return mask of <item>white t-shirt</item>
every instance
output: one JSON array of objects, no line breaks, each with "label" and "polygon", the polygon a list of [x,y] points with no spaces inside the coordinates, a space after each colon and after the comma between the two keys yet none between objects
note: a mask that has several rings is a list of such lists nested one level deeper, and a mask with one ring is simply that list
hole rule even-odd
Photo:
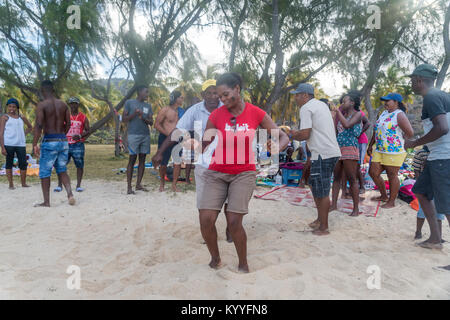
[{"label": "white t-shirt", "polygon": [[[208,120],[211,113],[206,109],[204,101],[194,105],[187,110],[178,122],[176,128],[181,130],[194,131],[196,136],[200,141],[198,141],[200,144],[205,131]],[[193,164],[199,165],[205,168],[208,168],[210,164],[212,156],[217,145],[217,138],[208,146],[204,154],[198,154],[198,160]],[[222,105],[220,103],[219,107]]]},{"label": "white t-shirt", "polygon": [[310,137],[307,141],[308,147],[312,155],[311,160],[318,160],[319,154],[323,159],[327,159],[341,156],[340,148],[337,141],[334,123],[330,110],[326,104],[316,99],[312,99],[300,108],[300,130],[308,129],[312,129]]}]

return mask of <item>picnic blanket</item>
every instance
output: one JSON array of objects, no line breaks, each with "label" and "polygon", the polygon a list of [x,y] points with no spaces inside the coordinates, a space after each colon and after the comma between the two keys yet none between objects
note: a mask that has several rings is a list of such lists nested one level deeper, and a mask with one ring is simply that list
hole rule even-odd
[{"label": "picnic blanket", "polygon": [[[309,188],[301,188],[295,187],[279,186],[281,187],[276,187],[269,191],[255,195],[254,197],[261,200],[286,201],[293,205],[314,208],[316,207],[312,194]],[[380,202],[375,202],[368,200],[373,196],[366,192],[366,200],[360,202],[359,207],[365,216],[372,217],[376,217],[378,213],[380,205]],[[338,211],[350,214],[353,209],[353,201],[350,199],[338,199]]]}]

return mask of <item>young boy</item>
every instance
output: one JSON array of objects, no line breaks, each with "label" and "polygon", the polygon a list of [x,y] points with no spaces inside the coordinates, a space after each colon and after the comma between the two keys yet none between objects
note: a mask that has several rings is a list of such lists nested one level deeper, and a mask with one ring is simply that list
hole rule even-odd
[{"label": "young boy", "polygon": [[[430,152],[427,146],[425,146],[415,154],[413,161],[413,168],[416,180],[418,179],[419,175],[423,172],[425,165],[427,159]],[[415,236],[415,240],[422,239],[422,228],[424,224],[425,220],[425,214],[420,206],[417,215],[417,227]],[[439,229],[442,236],[442,223],[445,219],[445,214],[437,214]],[[449,219],[449,226],[450,224],[450,217]],[[443,238],[441,242],[444,242]]]}]

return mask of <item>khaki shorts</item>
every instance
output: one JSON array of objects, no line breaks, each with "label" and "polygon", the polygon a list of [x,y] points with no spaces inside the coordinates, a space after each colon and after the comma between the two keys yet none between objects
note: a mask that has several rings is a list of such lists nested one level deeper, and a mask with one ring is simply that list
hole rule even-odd
[{"label": "khaki shorts", "polygon": [[200,165],[196,165],[194,171],[195,178],[196,192],[197,203],[197,207],[199,210],[200,199],[203,193],[204,184],[205,184],[204,178],[203,176],[206,171],[208,171],[208,169]]},{"label": "khaki shorts", "polygon": [[248,205],[256,185],[256,171],[248,171],[235,175],[223,173],[211,170],[206,170],[202,176],[204,184],[202,195],[198,199],[198,208],[202,210],[221,210],[225,201],[228,196],[228,206],[227,211],[235,213],[246,214],[248,213]]}]

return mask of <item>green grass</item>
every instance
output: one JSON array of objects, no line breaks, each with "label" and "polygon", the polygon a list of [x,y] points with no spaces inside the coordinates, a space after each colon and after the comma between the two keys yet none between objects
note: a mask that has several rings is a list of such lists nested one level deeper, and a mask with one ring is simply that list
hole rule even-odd
[{"label": "green grass", "polygon": [[[85,167],[83,180],[89,180],[112,181],[123,182],[125,188],[126,182],[126,173],[118,174],[118,169],[127,167],[128,161],[128,155],[124,154],[117,158],[114,155],[114,145],[94,145],[86,144]],[[142,183],[153,191],[159,189],[159,173],[153,169],[146,169]],[[71,178],[72,186],[76,185],[76,169],[72,160],[68,167],[68,173]],[[185,192],[196,189],[193,185],[188,185],[179,182],[178,187],[181,191]],[[156,153],[157,145],[151,145],[151,155],[146,157],[146,162],[150,162],[152,156]],[[32,184],[41,182],[38,177],[28,177],[27,182]],[[57,182],[57,177],[54,171],[52,177],[52,186]],[[0,183],[7,183],[7,176],[0,176]],[[5,163],[5,157],[0,154],[0,163]],[[27,144],[27,153],[31,153],[32,146]],[[19,177],[14,177],[15,186],[19,184]],[[166,190],[170,187],[171,182],[166,182]],[[135,185],[136,179],[135,174],[133,177],[133,185]],[[184,169],[180,176],[185,177]],[[192,180],[194,175],[192,170],[191,175]]]}]

